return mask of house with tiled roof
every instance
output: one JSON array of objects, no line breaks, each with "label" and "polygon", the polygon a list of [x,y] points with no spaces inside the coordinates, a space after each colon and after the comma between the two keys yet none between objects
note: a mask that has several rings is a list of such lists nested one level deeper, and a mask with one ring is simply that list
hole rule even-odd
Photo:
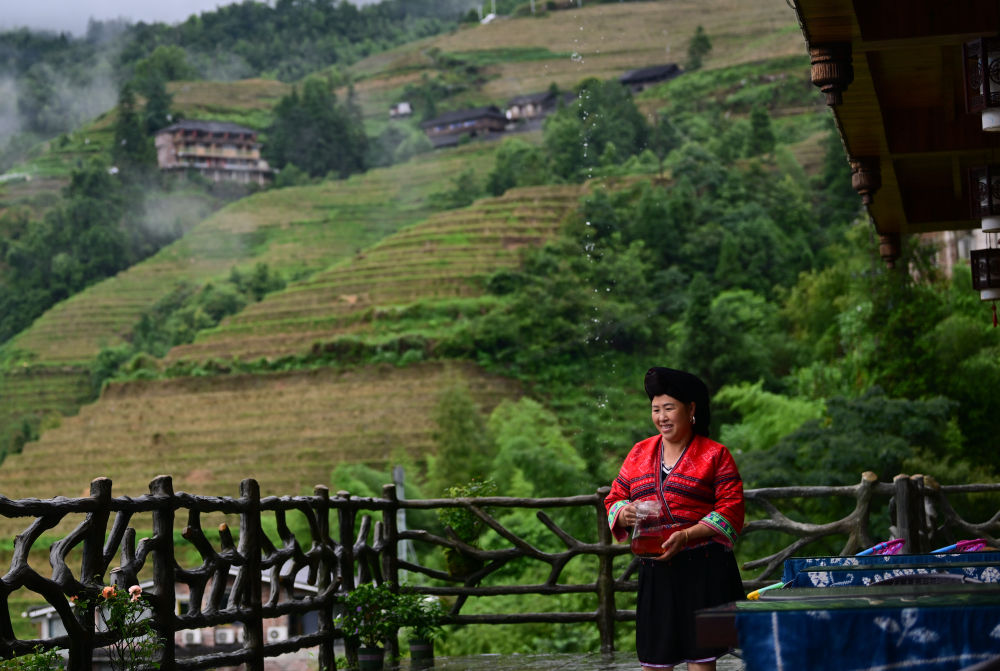
[{"label": "house with tiled roof", "polygon": [[253,183],[264,185],[273,180],[273,171],[261,155],[257,132],[252,129],[230,122],[193,120],[182,120],[158,131],[155,137],[158,166],[162,171],[184,171],[193,170],[215,182],[227,181],[248,184]]}]

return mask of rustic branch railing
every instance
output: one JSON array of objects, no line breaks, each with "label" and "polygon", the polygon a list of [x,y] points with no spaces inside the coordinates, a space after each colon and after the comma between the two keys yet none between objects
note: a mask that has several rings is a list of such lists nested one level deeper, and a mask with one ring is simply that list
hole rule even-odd
[{"label": "rustic branch railing", "polygon": [[[382,498],[354,498],[345,491],[331,497],[326,487],[318,486],[313,496],[261,497],[256,481],[243,481],[238,498],[206,497],[173,492],[171,477],[161,475],[151,482],[149,496],[112,498],[110,479],[94,480],[89,498],[13,501],[0,496],[0,517],[35,519],[15,539],[9,572],[0,579],[0,656],[8,658],[28,653],[37,647],[67,649],[69,670],[91,669],[95,650],[113,642],[113,633],[95,631],[93,612],[75,612],[68,598],[95,596],[107,582],[127,587],[151,572],[154,586],[146,594],[155,630],[163,642],[161,670],[168,671],[244,665],[251,671],[262,671],[265,658],[305,648],[317,648],[320,669],[336,669],[334,642],[344,636],[333,624],[338,601],[359,582],[387,580],[398,585],[401,572],[422,576],[414,588],[421,593],[454,598],[446,621],[453,624],[538,623],[595,623],[600,634],[602,652],[614,649],[614,623],[634,619],[634,611],[617,609],[617,593],[634,591],[637,560],[615,564],[615,558],[629,553],[627,546],[614,543],[606,523],[603,501],[608,489],[574,497],[525,499],[502,497],[459,499],[397,500],[394,485],[385,486]],[[770,581],[785,559],[813,542],[830,537],[847,537],[841,554],[850,554],[875,543],[870,530],[876,498],[888,505],[892,536],[904,538],[909,551],[926,551],[930,544],[951,533],[961,537],[983,537],[995,546],[1000,535],[1000,511],[983,523],[967,522],[953,510],[948,495],[1000,492],[1000,484],[941,487],[928,476],[898,476],[892,484],[880,483],[868,472],[858,485],[845,487],[782,487],[745,491],[751,518],[762,511],[765,517],[748,521],[743,535],[769,531],[792,535],[796,539],[772,555],[745,563],[744,569],[761,571],[744,583],[748,590]],[[484,549],[425,530],[399,530],[396,523],[397,511],[450,508],[465,508],[495,534],[497,549]],[[595,610],[568,612],[462,613],[469,598],[529,594],[594,594]],[[26,589],[55,608],[68,634],[52,638],[19,640],[14,635],[9,596]],[[231,624],[243,625],[245,639],[239,649],[183,658],[174,642],[176,632]],[[844,518],[821,525],[797,521],[783,513],[774,502],[830,498],[855,499],[854,509]],[[475,560],[475,567],[460,576],[400,558],[397,545],[403,541],[455,550]],[[497,509],[535,509],[537,518],[563,549],[545,552],[503,525],[494,514]],[[29,552],[44,533],[82,513],[84,520],[49,549],[50,578],[29,566]],[[263,624],[270,618],[318,613],[318,630],[266,643]],[[595,535],[582,541],[561,528],[545,510],[589,508],[595,516]],[[548,576],[542,583],[511,585],[489,579],[512,561],[534,561],[548,566]],[[561,582],[564,569],[575,557],[597,558],[595,581],[578,584]],[[187,569],[178,564],[174,535],[178,514],[187,516],[180,536],[201,557],[201,565]],[[238,542],[225,524],[219,526],[217,546],[202,531],[202,515],[239,515]],[[289,511],[301,512],[309,526],[309,547],[304,547],[286,523]],[[152,536],[137,541],[132,518],[147,514],[152,516]],[[187,613],[176,613],[179,584],[190,594]],[[273,515],[277,544],[263,531],[262,516]],[[68,557],[81,554],[79,575],[69,570]],[[295,593],[304,570],[310,593]],[[356,650],[350,641],[344,643],[349,660],[356,660]],[[337,533],[334,541],[329,517],[335,512]],[[395,636],[388,642],[391,655],[399,651]]]}]

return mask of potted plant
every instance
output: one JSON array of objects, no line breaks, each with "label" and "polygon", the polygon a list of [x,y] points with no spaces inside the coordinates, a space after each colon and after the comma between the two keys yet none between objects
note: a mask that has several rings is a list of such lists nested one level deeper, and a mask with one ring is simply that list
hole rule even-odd
[{"label": "potted plant", "polygon": [[433,642],[442,632],[442,621],[445,611],[438,597],[419,594],[411,588],[404,588],[397,596],[396,612],[399,618],[399,626],[407,628],[409,632],[408,640],[411,660],[411,668],[427,668],[433,666],[434,662]]},{"label": "potted plant", "polygon": [[342,611],[335,619],[335,626],[343,632],[345,637],[359,642],[358,661],[360,671],[380,671],[384,663],[384,650],[382,646],[387,636],[399,626],[399,619],[396,608],[399,596],[394,592],[390,583],[377,584],[370,582],[359,585],[345,596],[341,603]]}]

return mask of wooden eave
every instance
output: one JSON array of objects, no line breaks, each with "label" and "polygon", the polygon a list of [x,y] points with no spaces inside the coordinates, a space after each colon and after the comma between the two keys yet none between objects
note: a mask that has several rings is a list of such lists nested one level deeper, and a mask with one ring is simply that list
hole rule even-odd
[{"label": "wooden eave", "polygon": [[965,109],[962,46],[967,41],[1000,33],[1000,0],[795,0],[794,4],[808,47],[834,43],[850,43],[854,78],[843,94],[843,102],[832,109],[849,159],[878,158],[882,183],[867,209],[878,232],[884,234],[980,228],[980,221],[972,219],[968,202],[967,169],[1000,160],[1000,133],[982,132],[979,114],[968,114]]}]

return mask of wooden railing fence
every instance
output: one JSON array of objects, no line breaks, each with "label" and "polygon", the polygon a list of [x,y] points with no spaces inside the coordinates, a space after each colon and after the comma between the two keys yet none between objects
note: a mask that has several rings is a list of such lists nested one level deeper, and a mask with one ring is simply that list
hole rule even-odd
[{"label": "wooden railing fence", "polygon": [[[38,647],[66,649],[70,671],[92,669],[95,650],[112,643],[114,634],[95,630],[93,613],[72,608],[68,597],[96,595],[106,583],[127,587],[151,573],[154,587],[145,593],[155,630],[163,642],[161,670],[204,669],[245,664],[248,671],[263,671],[265,658],[306,648],[317,648],[320,669],[336,669],[334,643],[344,637],[333,625],[340,598],[360,582],[385,581],[398,585],[402,571],[417,592],[450,598],[448,623],[461,625],[511,623],[594,623],[599,631],[602,651],[614,650],[614,623],[635,619],[634,611],[617,608],[617,594],[635,591],[636,560],[614,559],[629,553],[628,546],[614,543],[607,526],[603,503],[607,488],[590,495],[556,498],[493,497],[449,499],[397,500],[395,485],[386,485],[381,498],[357,498],[318,486],[312,496],[262,497],[254,479],[241,482],[239,498],[196,496],[173,491],[171,477],[161,475],[151,482],[148,496],[112,498],[110,479],[94,479],[89,497],[12,500],[0,497],[0,517],[35,519],[15,539],[9,571],[0,580],[0,657],[9,658],[29,653]],[[887,510],[893,536],[905,538],[908,551],[925,551],[940,538],[985,538],[995,546],[1000,535],[1000,511],[982,523],[968,522],[956,513],[947,496],[1000,492],[1000,484],[940,486],[928,476],[897,476],[893,483],[879,483],[873,474],[865,472],[859,485],[840,487],[789,487],[746,490],[749,518],[743,535],[767,531],[792,535],[795,540],[769,556],[747,562],[744,569],[761,571],[744,583],[748,590],[772,581],[783,560],[822,538],[846,537],[842,555],[874,544],[870,529],[872,516]],[[465,543],[453,533],[438,535],[424,529],[400,530],[396,521],[399,510],[464,508],[501,539],[484,549]],[[462,613],[469,598],[531,594],[593,594],[597,608],[575,612]],[[68,634],[54,638],[18,640],[14,634],[9,597],[20,590],[32,591],[56,610]],[[174,641],[177,631],[241,624],[245,637],[238,649],[185,658]],[[781,511],[775,503],[832,497],[855,499],[854,511],[838,521],[820,524],[796,521]],[[461,576],[399,557],[398,546],[404,540],[426,547],[450,548],[473,559],[474,566]],[[531,508],[562,549],[542,550],[499,522],[498,510]],[[264,623],[271,618],[318,613],[318,630],[274,642],[264,640]],[[28,565],[31,548],[47,531],[82,513],[83,521],[49,549],[50,578]],[[577,539],[555,523],[546,510],[582,508],[593,511],[596,531],[589,539]],[[549,566],[544,583],[511,585],[489,577],[511,562],[524,560]],[[593,582],[578,584],[560,581],[567,563],[579,556],[596,556],[597,568]],[[202,530],[202,515],[239,515],[238,542],[224,524],[219,527],[217,545]],[[180,515],[187,515],[180,534],[201,558],[201,565],[189,569],[178,565],[174,534]],[[310,539],[306,547],[287,526],[288,512],[297,510],[308,522]],[[152,535],[137,542],[131,523],[137,514],[152,517]],[[190,605],[184,614],[176,612],[177,586],[186,586]],[[263,530],[262,519],[272,514],[278,538],[273,541]],[[294,592],[303,572],[312,589],[306,594]],[[80,556],[80,569],[76,576],[67,564],[69,556]],[[348,660],[356,659],[356,647],[345,641]],[[399,652],[394,636],[388,643],[390,655]],[[236,576],[226,592],[231,569]]]}]

